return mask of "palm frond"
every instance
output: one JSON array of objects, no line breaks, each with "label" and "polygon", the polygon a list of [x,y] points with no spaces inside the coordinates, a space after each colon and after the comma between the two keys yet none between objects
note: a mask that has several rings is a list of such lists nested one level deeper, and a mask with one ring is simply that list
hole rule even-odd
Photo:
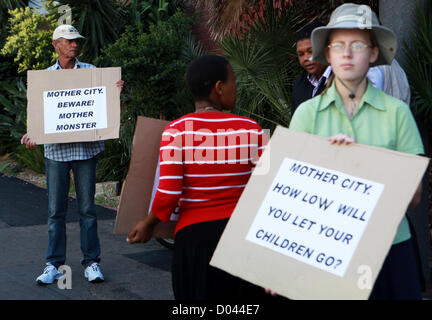
[{"label": "palm frond", "polygon": [[209,19],[208,24],[212,38],[216,40],[220,40],[229,33],[232,28],[237,28],[240,22],[240,18],[242,11],[249,7],[250,3],[257,2],[252,0],[218,0],[214,1],[208,0],[192,0],[190,1],[196,10],[205,10],[208,14]]},{"label": "palm frond", "polygon": [[238,110],[244,114],[258,119],[263,127],[275,128],[276,123],[288,126],[290,119],[290,96],[291,88],[299,69],[294,49],[295,33],[292,28],[293,8],[287,8],[281,11],[270,3],[262,13],[249,28],[240,34],[235,34],[222,41],[222,48],[225,55],[233,67],[237,78],[238,95],[237,102]]},{"label": "palm frond", "polygon": [[182,59],[185,63],[187,65],[197,58],[198,57],[207,54],[207,52],[202,43],[196,40],[194,36],[191,34],[187,34],[184,40],[184,48],[182,54]]},{"label": "palm frond", "polygon": [[[315,20],[328,21],[332,11],[340,5],[347,1],[341,0],[319,0],[311,2],[310,0],[192,0],[190,1],[197,10],[205,10],[208,14],[208,24],[211,35],[214,40],[221,40],[225,37],[253,24],[258,16],[260,16],[270,2],[275,9],[283,9],[289,6],[296,6],[296,14],[293,18],[293,22],[296,30],[309,23]],[[379,0],[353,0],[349,2],[369,5],[377,13],[378,9]]]}]

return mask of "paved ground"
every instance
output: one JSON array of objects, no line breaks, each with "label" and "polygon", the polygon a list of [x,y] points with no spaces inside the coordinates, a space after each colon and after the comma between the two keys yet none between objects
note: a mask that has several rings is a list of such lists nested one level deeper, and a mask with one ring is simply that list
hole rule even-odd
[{"label": "paved ground", "polygon": [[[67,222],[68,247],[67,252],[67,264],[72,268],[72,290],[62,290],[55,284],[43,287],[37,285],[35,279],[43,270],[45,263],[44,259],[47,242],[47,191],[18,179],[0,175],[0,300],[137,300],[173,300],[170,269],[172,252],[153,240],[146,244],[129,245],[125,240],[126,236],[113,234],[116,212],[97,205],[98,225],[102,251],[101,267],[106,280],[103,284],[89,284],[83,275],[83,270],[80,265],[81,253],[79,246],[79,226],[75,200],[70,198]],[[429,289],[424,297],[431,298]],[[171,310],[164,304],[164,312]],[[158,305],[149,305],[154,308]]]},{"label": "paved ground", "polygon": [[101,268],[106,279],[105,283],[95,284],[89,284],[83,275],[83,270],[80,264],[81,254],[79,242],[79,228],[75,200],[70,198],[67,225],[67,264],[72,268],[72,290],[62,290],[58,288],[57,284],[41,287],[36,284],[35,279],[43,270],[45,263],[44,259],[47,243],[47,199],[46,190],[15,178],[0,176],[0,300],[130,300],[173,300],[170,268],[172,252],[153,240],[146,244],[129,245],[125,240],[126,236],[113,235],[113,231],[116,212],[99,206],[97,208],[99,235],[101,243],[102,253]]}]

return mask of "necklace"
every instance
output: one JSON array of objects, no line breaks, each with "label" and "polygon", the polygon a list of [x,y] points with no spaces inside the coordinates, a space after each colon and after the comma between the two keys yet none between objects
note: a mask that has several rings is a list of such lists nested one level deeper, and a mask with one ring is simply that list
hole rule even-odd
[{"label": "necklace", "polygon": [[355,94],[359,86],[362,82],[364,78],[365,77],[363,77],[356,86],[354,91],[352,90],[339,78],[338,79],[343,86],[350,92],[349,95],[350,100],[351,98],[348,114],[349,119],[352,119],[354,115],[356,108],[356,103],[354,100],[356,96]]},{"label": "necklace", "polygon": [[208,106],[206,107],[201,108],[195,111],[198,112],[203,112],[211,110],[213,110],[217,112],[221,111],[216,108],[212,106]]}]

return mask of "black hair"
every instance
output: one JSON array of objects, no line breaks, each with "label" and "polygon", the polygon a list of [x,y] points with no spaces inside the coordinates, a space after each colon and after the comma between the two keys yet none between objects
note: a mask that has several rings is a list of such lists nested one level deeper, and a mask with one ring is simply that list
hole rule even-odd
[{"label": "black hair", "polygon": [[312,32],[315,28],[320,27],[325,25],[321,22],[317,20],[316,20],[311,23],[305,26],[299,31],[297,32],[296,37],[296,42],[306,39],[312,38],[311,37]]},{"label": "black hair", "polygon": [[204,100],[208,98],[212,89],[218,80],[224,82],[227,80],[229,63],[227,59],[221,56],[215,55],[205,55],[196,59],[189,65],[186,76],[187,85],[195,100]]}]

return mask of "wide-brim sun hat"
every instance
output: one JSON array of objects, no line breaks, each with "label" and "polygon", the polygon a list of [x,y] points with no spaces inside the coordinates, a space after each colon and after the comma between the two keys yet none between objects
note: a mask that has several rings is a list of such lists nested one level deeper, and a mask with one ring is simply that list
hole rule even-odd
[{"label": "wide-brim sun hat", "polygon": [[70,25],[64,24],[66,25],[61,25],[56,28],[53,33],[53,40],[57,40],[60,38],[64,38],[69,40],[81,38],[86,38],[81,35],[80,34],[76,28],[71,25]]},{"label": "wide-brim sun hat", "polygon": [[370,29],[374,34],[379,51],[379,55],[377,59],[371,66],[391,64],[396,52],[397,46],[397,40],[396,36],[392,30],[380,24],[376,15],[368,5],[359,5],[351,3],[347,3],[338,7],[332,12],[329,23],[325,26],[314,29],[311,35],[312,48],[313,52],[313,60],[317,61],[324,65],[329,65],[325,56],[325,52],[330,31],[336,29]]}]

